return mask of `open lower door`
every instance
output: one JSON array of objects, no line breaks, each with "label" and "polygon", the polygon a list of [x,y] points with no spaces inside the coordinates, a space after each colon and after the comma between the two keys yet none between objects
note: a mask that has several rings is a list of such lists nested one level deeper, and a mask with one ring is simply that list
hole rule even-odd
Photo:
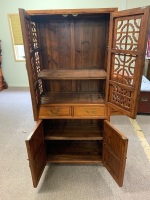
[{"label": "open lower door", "polygon": [[106,120],[104,122],[104,129],[103,153],[102,160],[104,165],[107,169],[118,184],[122,188],[124,175],[126,160],[127,148],[128,143],[128,139],[120,132],[116,129]]},{"label": "open lower door", "polygon": [[29,159],[29,163],[34,187],[37,187],[39,181],[45,167],[47,162],[45,146],[44,141],[43,123],[42,121],[39,121],[35,130],[27,139],[26,142],[27,150]]},{"label": "open lower door", "polygon": [[148,33],[148,29],[150,25],[149,21],[150,21],[149,15],[150,11],[150,6],[146,7],[122,11],[115,12],[111,14],[109,34],[108,56],[107,73],[106,101],[109,107],[122,113],[132,118],[135,118],[137,113],[137,109],[141,83],[141,79],[143,71]]}]

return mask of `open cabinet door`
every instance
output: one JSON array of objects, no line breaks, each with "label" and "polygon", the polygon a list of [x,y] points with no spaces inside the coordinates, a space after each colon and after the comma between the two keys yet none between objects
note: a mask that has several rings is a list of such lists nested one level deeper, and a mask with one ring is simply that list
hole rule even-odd
[{"label": "open cabinet door", "polygon": [[45,167],[47,162],[46,151],[44,141],[43,123],[42,121],[39,121],[35,130],[27,139],[26,141],[26,145],[28,154],[30,168],[33,182],[33,186],[36,187],[37,187],[39,181]]},{"label": "open cabinet door", "polygon": [[103,150],[102,160],[104,165],[107,169],[118,184],[122,188],[124,175],[126,160],[127,148],[128,143],[128,139],[120,132],[116,129],[106,120],[104,121],[104,125]]},{"label": "open cabinet door", "polygon": [[26,62],[26,67],[27,69],[31,95],[33,112],[34,116],[34,120],[37,121],[38,119],[38,106],[40,102],[40,94],[42,94],[43,90],[43,85],[41,79],[38,79],[37,76],[38,74],[41,70],[42,66],[41,51],[38,39],[37,23],[32,20],[31,21],[31,16],[24,10],[23,9],[19,9],[20,20],[21,24],[22,33],[24,45],[25,54]]},{"label": "open cabinet door", "polygon": [[108,59],[108,63],[106,95],[106,101],[109,107],[122,113],[132,118],[136,118],[138,102],[140,92],[141,78],[142,76],[145,57],[147,37],[149,24],[149,13],[150,7],[146,7],[144,8],[140,8],[123,11],[115,12],[111,14],[110,25],[109,38]]}]

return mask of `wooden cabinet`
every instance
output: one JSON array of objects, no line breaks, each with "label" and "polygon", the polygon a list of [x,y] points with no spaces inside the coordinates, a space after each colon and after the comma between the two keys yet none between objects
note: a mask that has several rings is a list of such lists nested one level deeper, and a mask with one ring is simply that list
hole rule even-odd
[{"label": "wooden cabinet", "polygon": [[149,7],[122,11],[118,12],[116,8],[100,9],[43,10],[26,11],[22,9],[19,9],[26,57],[26,63],[30,87],[34,118],[38,122],[35,130],[26,141],[27,148],[34,187],[37,187],[39,181],[46,164],[51,163],[93,164],[98,164],[103,163],[118,184],[122,187],[125,167],[128,139],[121,133],[113,127],[109,121],[110,115],[110,109],[116,110],[132,118],[136,117],[141,77],[143,67],[149,16]]},{"label": "wooden cabinet", "polygon": [[150,91],[141,91],[140,93],[140,97],[138,105],[138,111],[137,111],[140,115],[140,113],[143,114],[149,114],[150,112]]},{"label": "wooden cabinet", "polygon": [[142,78],[140,92],[140,96],[138,104],[138,108],[137,113],[140,114],[149,114],[150,112],[150,82],[143,74]]},{"label": "wooden cabinet", "polygon": [[7,89],[8,87],[7,83],[5,81],[4,76],[3,78],[2,67],[2,53],[1,55],[2,51],[1,44],[1,39],[0,41],[0,91],[4,90],[2,89]]}]

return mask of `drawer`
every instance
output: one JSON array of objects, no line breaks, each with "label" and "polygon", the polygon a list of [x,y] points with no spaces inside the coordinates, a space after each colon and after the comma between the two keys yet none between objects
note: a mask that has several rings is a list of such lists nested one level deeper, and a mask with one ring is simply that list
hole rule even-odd
[{"label": "drawer", "polygon": [[84,116],[89,117],[93,116],[98,117],[98,118],[103,116],[104,117],[105,117],[107,113],[107,109],[106,106],[75,106],[74,109],[74,116]]},{"label": "drawer", "polygon": [[148,113],[146,114],[150,113],[150,91],[148,92],[144,92],[144,91],[140,93],[140,97],[138,105],[138,111],[136,112],[141,113]]},{"label": "drawer", "polygon": [[39,114],[39,118],[42,119],[49,118],[53,118],[64,117],[71,116],[71,106],[44,106],[46,107],[42,106],[44,107],[40,107]]}]

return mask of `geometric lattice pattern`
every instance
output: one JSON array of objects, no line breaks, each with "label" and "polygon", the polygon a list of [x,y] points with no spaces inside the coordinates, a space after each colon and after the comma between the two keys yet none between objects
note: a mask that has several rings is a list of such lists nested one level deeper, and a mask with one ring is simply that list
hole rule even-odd
[{"label": "geometric lattice pattern", "polygon": [[138,41],[140,29],[141,21],[142,16],[140,15],[137,16],[132,18],[131,16],[129,17],[125,17],[117,18],[115,22],[116,30],[116,39],[113,44],[113,48],[117,49],[126,50],[137,51],[138,47]]},{"label": "geometric lattice pattern", "polygon": [[35,48],[39,48],[38,40],[37,35],[37,30],[35,22],[31,22],[32,32],[32,38],[33,46],[34,50]]},{"label": "geometric lattice pattern", "polygon": [[31,52],[33,48],[32,47],[32,37],[31,33],[30,20],[26,20],[26,24],[27,38],[28,41],[26,42],[28,43],[30,52]]},{"label": "geometric lattice pattern", "polygon": [[[136,82],[137,78],[139,78],[139,74],[137,72],[141,69],[138,62],[139,54],[140,54],[139,50],[141,47],[141,43],[140,43],[142,35],[141,34],[141,26],[143,19],[143,14],[138,14],[136,15],[121,16],[115,17],[113,19],[113,32],[112,37],[113,37],[111,49],[111,61],[110,59],[111,67],[110,81],[109,96],[109,102],[123,109],[124,110],[128,111],[128,113],[133,114],[134,108],[133,101],[136,101],[136,97],[137,91],[135,90]],[[137,68],[135,67],[139,67],[139,69]]]},{"label": "geometric lattice pattern", "polygon": [[35,59],[35,63],[37,74],[41,71],[40,57],[39,52],[40,51],[38,51],[34,53]]},{"label": "geometric lattice pattern", "polygon": [[136,60],[136,56],[133,56],[125,54],[113,54],[112,57],[112,64],[113,62],[112,71],[112,75],[111,79],[123,84],[129,85],[131,85],[129,86],[134,85],[133,78],[134,73],[135,69]]},{"label": "geometric lattice pattern", "polygon": [[130,110],[131,106],[130,108],[131,104],[130,106],[131,94],[133,93],[127,90],[128,89],[123,89],[123,88],[117,85],[111,85],[110,88],[111,86],[110,90],[111,88],[112,93],[111,93],[109,98],[110,102],[115,103],[115,105],[119,106],[120,107],[127,109],[125,110]]},{"label": "geometric lattice pattern", "polygon": [[115,19],[115,31],[114,35],[115,35],[113,42],[113,49],[117,50],[121,50],[123,52],[118,53],[118,52],[112,54],[112,64],[111,69],[112,67],[112,72],[111,79],[123,84],[130,86],[134,86],[134,78],[133,80],[136,63],[136,53],[135,53],[138,49],[138,45],[141,21],[142,17],[142,15],[136,15],[138,16],[120,17]]},{"label": "geometric lattice pattern", "polygon": [[40,102],[40,96],[43,92],[43,87],[42,80],[38,80],[38,74],[41,70],[40,50],[38,49],[39,47],[37,31],[37,28],[35,22],[31,22],[30,20],[26,19],[26,27],[28,42],[29,47],[30,51],[30,61],[32,73],[32,78],[34,89],[34,91],[36,99],[36,103],[39,104]]}]

